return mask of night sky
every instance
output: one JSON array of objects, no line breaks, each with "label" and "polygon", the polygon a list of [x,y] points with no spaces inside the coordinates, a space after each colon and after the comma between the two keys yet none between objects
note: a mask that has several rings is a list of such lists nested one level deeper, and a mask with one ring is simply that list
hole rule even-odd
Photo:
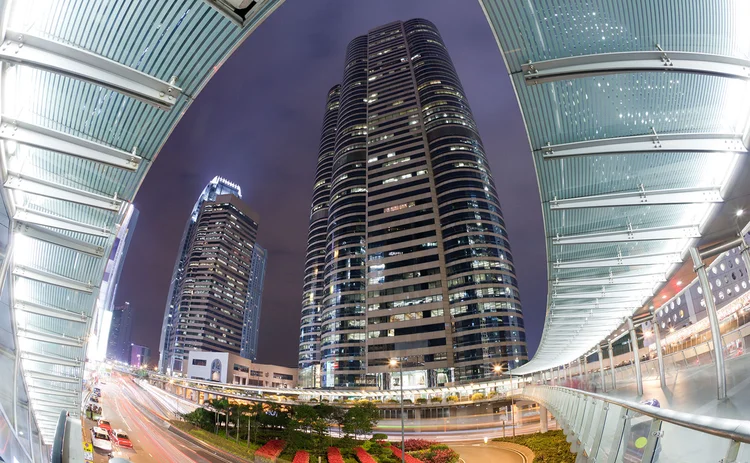
[{"label": "night sky", "polygon": [[244,200],[260,215],[259,243],[269,251],[260,327],[258,362],[296,366],[303,272],[310,204],[322,120],[327,90],[342,79],[345,47],[352,38],[382,24],[419,17],[433,21],[440,30],[461,79],[480,131],[504,211],[520,287],[530,354],[534,352],[541,336],[545,310],[546,292],[545,248],[538,189],[529,147],[517,103],[496,41],[477,1],[433,0],[328,1],[288,0],[253,33],[214,76],[181,121],[159,155],[134,201],[141,213],[117,292],[117,303],[129,301],[135,310],[133,342],[151,347],[153,364],[158,358],[158,344],[169,282],[183,228],[199,192],[217,174],[241,185]]}]

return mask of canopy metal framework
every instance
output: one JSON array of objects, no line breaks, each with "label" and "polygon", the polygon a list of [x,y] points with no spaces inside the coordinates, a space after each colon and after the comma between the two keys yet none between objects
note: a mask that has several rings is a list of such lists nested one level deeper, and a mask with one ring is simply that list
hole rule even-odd
[{"label": "canopy metal framework", "polygon": [[750,17],[750,3],[742,0],[725,0],[709,3],[698,0],[603,0],[562,2],[555,0],[479,0],[499,45],[522,113],[537,174],[546,236],[548,291],[546,318],[542,340],[534,358],[513,373],[526,374],[546,370],[572,361],[593,350],[630,316],[654,304],[653,297],[689,257],[688,248],[717,242],[736,234],[735,210],[747,207],[748,151],[750,144],[750,30],[745,19]]},{"label": "canopy metal framework", "polygon": [[127,210],[157,154],[188,107],[230,54],[281,4],[283,0],[242,1],[231,19],[219,1],[183,0],[93,2],[81,0],[0,0],[2,23],[0,110],[0,172],[2,176],[2,198],[12,220],[8,262],[12,325],[15,336],[17,375],[25,384],[36,428],[48,445],[54,435],[54,422],[63,408],[76,412],[80,405],[82,380],[87,349],[102,308],[96,303],[108,257]]}]

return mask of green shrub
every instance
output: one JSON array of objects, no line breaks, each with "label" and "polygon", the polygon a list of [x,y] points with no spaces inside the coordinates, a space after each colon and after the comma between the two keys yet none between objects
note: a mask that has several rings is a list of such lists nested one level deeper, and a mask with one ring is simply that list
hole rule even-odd
[{"label": "green shrub", "polygon": [[403,399],[403,403],[406,404],[411,404],[413,403],[411,399]]},{"label": "green shrub", "polygon": [[457,395],[449,395],[446,399],[446,401],[451,402],[457,402],[459,399]]},{"label": "green shrub", "polygon": [[416,401],[417,404],[425,404],[427,403],[427,399],[425,398],[417,398]]},{"label": "green shrub", "polygon": [[391,404],[395,404],[399,403],[399,401],[395,399],[390,399],[386,402]]},{"label": "green shrub", "polygon": [[430,446],[431,451],[432,450],[444,450],[449,448],[449,446],[445,444],[434,444]]},{"label": "green shrub", "polygon": [[375,441],[386,440],[388,439],[388,435],[381,433],[374,433],[371,440]]},{"label": "green shrub", "polygon": [[496,441],[516,443],[527,447],[535,453],[534,463],[574,463],[576,460],[576,455],[570,452],[571,445],[567,442],[562,430],[555,430],[544,433],[538,433],[519,436],[512,438],[503,438],[493,439]]},{"label": "green shrub", "polygon": [[471,394],[471,400],[474,401],[483,400],[485,397],[483,393],[478,392]]},{"label": "green shrub", "polygon": [[442,397],[433,397],[429,400],[434,403],[438,403],[442,402]]}]

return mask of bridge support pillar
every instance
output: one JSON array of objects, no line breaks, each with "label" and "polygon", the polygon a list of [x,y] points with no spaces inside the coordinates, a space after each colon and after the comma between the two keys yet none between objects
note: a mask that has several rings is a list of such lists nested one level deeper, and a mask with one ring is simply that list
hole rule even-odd
[{"label": "bridge support pillar", "polygon": [[583,359],[583,375],[584,383],[587,384],[589,383],[588,366],[587,362],[587,358],[584,354]]},{"label": "bridge support pillar", "polygon": [[637,395],[642,397],[643,393],[642,371],[641,371],[639,350],[638,345],[636,332],[633,323],[632,318],[628,318],[627,323],[631,341],[631,351],[633,355],[636,378]]},{"label": "bridge support pillar", "polygon": [[616,377],[614,361],[614,352],[613,348],[612,341],[608,341],[608,352],[610,363],[611,376],[612,382],[612,390],[616,389]]},{"label": "bridge support pillar", "polygon": [[652,311],[652,317],[654,336],[657,355],[657,360],[660,380],[660,384],[663,389],[666,388],[666,384],[665,369],[662,349],[661,344],[661,337],[659,327],[657,320]]},{"label": "bridge support pillar", "polygon": [[540,433],[544,433],[548,431],[548,412],[546,408],[540,404],[539,404],[540,426]]},{"label": "bridge support pillar", "polygon": [[713,299],[710,285],[704,263],[697,248],[692,247],[690,252],[694,265],[694,269],[698,275],[699,280],[703,293],[707,315],[709,320],[715,356],[715,360],[717,383],[717,395],[719,400],[723,400],[727,397],[726,374],[724,359],[723,345],[721,337],[719,322],[715,304]]},{"label": "bridge support pillar", "polygon": [[604,360],[601,345],[597,345],[597,351],[599,362],[599,368],[601,387],[601,393],[606,391],[605,379],[604,364]]}]

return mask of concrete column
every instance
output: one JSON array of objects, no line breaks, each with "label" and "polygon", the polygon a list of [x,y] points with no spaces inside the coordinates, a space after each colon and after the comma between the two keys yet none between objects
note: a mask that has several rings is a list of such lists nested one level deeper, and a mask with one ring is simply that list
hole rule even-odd
[{"label": "concrete column", "polygon": [[636,332],[633,323],[632,318],[628,318],[627,323],[630,334],[631,344],[631,351],[633,355],[634,360],[634,364],[636,375],[637,396],[642,396],[643,394],[642,371],[641,373],[639,352]]},{"label": "concrete column", "polygon": [[666,388],[666,384],[665,369],[663,355],[661,345],[661,339],[660,332],[657,320],[652,312],[652,318],[655,344],[657,355],[658,368],[659,370],[660,384],[662,388]]},{"label": "concrete column", "polygon": [[608,341],[608,350],[610,362],[610,366],[612,381],[612,390],[616,389],[616,377],[614,361],[614,357],[615,357],[613,348],[612,341]]},{"label": "concrete column", "polygon": [[540,433],[544,433],[548,431],[548,413],[546,408],[540,404],[539,403],[540,425]]},{"label": "concrete column", "polygon": [[579,380],[583,380],[583,363],[582,358],[579,358],[578,361],[578,372]]},{"label": "concrete column", "polygon": [[589,381],[588,374],[588,370],[587,357],[585,356],[583,356],[583,364],[584,378],[586,383],[590,382]]},{"label": "concrete column", "polygon": [[727,397],[726,374],[724,359],[723,345],[721,337],[718,317],[705,266],[697,249],[693,247],[690,252],[694,265],[694,269],[698,275],[699,280],[703,293],[707,315],[709,320],[713,344],[716,357],[715,361],[717,382],[717,395],[719,400],[723,400]]},{"label": "concrete column", "polygon": [[550,369],[550,382],[552,386],[555,386],[556,384],[554,374],[554,369]]},{"label": "concrete column", "polygon": [[605,392],[606,390],[605,379],[604,366],[604,362],[603,353],[601,347],[601,345],[597,345],[597,351],[599,362],[599,367],[601,386],[601,392]]}]

